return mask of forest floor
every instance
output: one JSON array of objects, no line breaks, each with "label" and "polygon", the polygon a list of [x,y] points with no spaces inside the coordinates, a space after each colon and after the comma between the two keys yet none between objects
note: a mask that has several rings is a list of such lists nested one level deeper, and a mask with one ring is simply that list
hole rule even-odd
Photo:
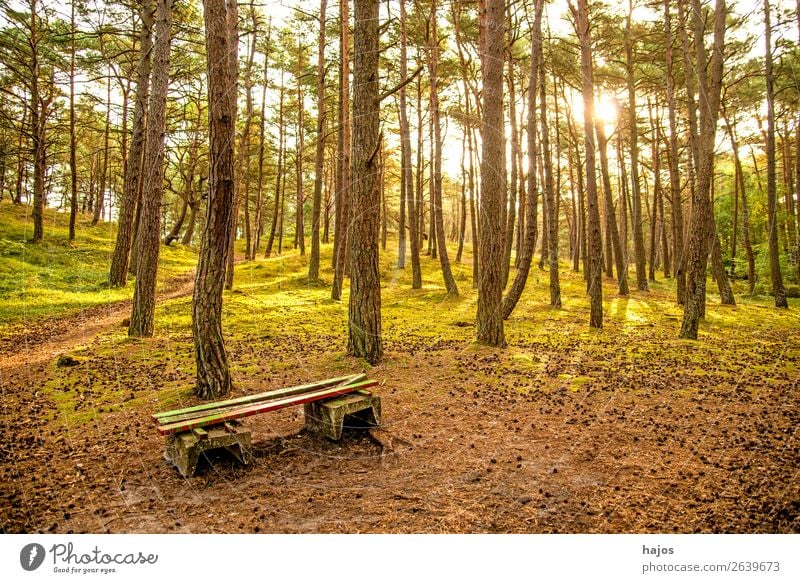
[{"label": "forest floor", "polygon": [[[698,342],[677,340],[681,311],[674,303],[670,279],[621,299],[611,281],[605,281],[604,330],[590,331],[583,278],[562,266],[563,309],[550,309],[546,274],[534,268],[525,296],[506,325],[508,350],[491,349],[474,344],[476,293],[471,286],[470,258],[455,266],[461,297],[446,298],[434,259],[424,258],[424,288],[411,291],[408,273],[393,269],[389,255],[382,260],[385,361],[376,368],[344,355],[348,303],[329,300],[329,286],[306,283],[306,258],[293,254],[238,265],[234,292],[225,292],[225,331],[238,395],[359,371],[381,381],[385,450],[365,432],[349,432],[337,443],[303,431],[302,410],[290,409],[249,418],[256,460],[246,468],[223,455],[213,457],[194,478],[184,479],[163,458],[164,443],[149,420],[152,413],[191,404],[194,365],[190,329],[191,279],[168,279],[157,310],[155,338],[129,339],[122,324],[130,305],[116,303],[0,331],[0,532],[414,532],[630,533],[635,532],[800,532],[800,304],[792,299],[790,311],[776,311],[765,298],[742,298],[736,307],[721,306],[712,294]],[[75,366],[57,367],[57,358],[68,353]]]}]

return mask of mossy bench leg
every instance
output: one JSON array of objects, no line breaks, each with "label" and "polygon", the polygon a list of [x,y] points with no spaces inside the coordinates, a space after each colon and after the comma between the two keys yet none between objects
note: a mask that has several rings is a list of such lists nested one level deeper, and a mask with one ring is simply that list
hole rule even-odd
[{"label": "mossy bench leg", "polygon": [[352,420],[355,427],[375,427],[380,425],[381,419],[381,399],[366,391],[360,391],[330,399],[304,404],[306,427],[333,440],[340,440],[347,416]]},{"label": "mossy bench leg", "polygon": [[242,463],[246,465],[252,461],[251,438],[250,431],[243,426],[235,422],[231,422],[206,429],[198,429],[174,434],[167,437],[165,454],[165,458],[176,466],[183,477],[190,477],[195,474],[200,454],[210,450],[224,448]]}]

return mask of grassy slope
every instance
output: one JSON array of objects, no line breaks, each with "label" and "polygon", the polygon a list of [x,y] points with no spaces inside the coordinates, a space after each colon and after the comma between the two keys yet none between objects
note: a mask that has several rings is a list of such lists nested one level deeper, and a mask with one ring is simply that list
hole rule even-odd
[{"label": "grassy slope", "polygon": [[[424,257],[424,289],[410,290],[410,270],[394,270],[391,250],[382,259],[383,330],[387,359],[372,374],[415,391],[426,387],[528,391],[567,388],[576,392],[587,388],[632,391],[663,387],[688,394],[706,387],[738,387],[744,378],[767,384],[798,375],[797,342],[788,354],[786,338],[796,338],[800,323],[798,300],[791,300],[791,311],[777,311],[769,306],[769,298],[741,298],[737,307],[719,306],[717,297],[710,294],[707,319],[701,326],[700,343],[676,339],[682,311],[673,301],[672,281],[656,282],[649,293],[634,292],[629,299],[615,296],[613,282],[605,281],[605,327],[602,332],[588,330],[588,302],[582,277],[562,265],[562,310],[550,309],[547,274],[534,269],[522,300],[506,326],[509,351],[490,351],[473,343],[477,292],[471,288],[471,257],[465,253],[464,264],[453,266],[462,296],[446,299],[437,261]],[[234,292],[225,292],[224,325],[238,394],[369,368],[368,364],[345,357],[347,314],[347,287],[342,302],[333,302],[327,285],[309,285],[304,277],[308,260],[291,251],[283,256],[238,265]],[[128,339],[123,329],[110,330],[89,347],[74,353],[86,365],[54,371],[50,391],[59,404],[62,423],[86,422],[102,412],[131,408],[157,410],[191,402],[194,366],[190,326],[190,298],[180,298],[160,305],[156,315],[156,336],[152,339]],[[321,277],[330,283],[330,244],[323,247]]]},{"label": "grassy slope", "polygon": [[[2,202],[0,206],[0,335],[19,328],[27,322],[46,317],[63,316],[99,304],[131,298],[133,293],[133,279],[124,289],[111,289],[108,285],[108,274],[116,233],[116,224],[102,223],[92,227],[88,216],[79,216],[76,232],[76,240],[70,245],[68,241],[68,215],[48,208],[45,212],[45,240],[35,245],[29,242],[33,227],[29,207]],[[159,280],[162,286],[171,278],[191,270],[195,263],[195,253],[190,249],[178,246],[162,247]]]}]

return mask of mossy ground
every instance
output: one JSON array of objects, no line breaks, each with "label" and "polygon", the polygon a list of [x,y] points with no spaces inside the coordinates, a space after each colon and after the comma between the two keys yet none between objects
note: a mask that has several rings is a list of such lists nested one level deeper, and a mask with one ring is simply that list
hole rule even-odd
[{"label": "mossy ground", "polygon": [[[59,451],[66,462],[45,466],[31,461],[37,483],[18,482],[15,492],[29,501],[25,515],[4,515],[5,530],[192,532],[721,532],[800,532],[800,492],[796,473],[800,457],[795,430],[799,421],[800,304],[790,299],[790,310],[775,310],[767,297],[745,298],[737,286],[737,307],[721,306],[712,293],[698,342],[677,339],[682,311],[675,303],[672,279],[651,283],[651,291],[617,297],[613,280],[604,281],[604,329],[591,331],[583,277],[562,264],[562,309],[549,308],[548,274],[533,268],[525,295],[506,324],[508,350],[491,349],[474,343],[477,294],[472,288],[470,249],[454,268],[460,296],[447,297],[436,259],[423,258],[424,288],[410,288],[410,269],[396,270],[392,247],[381,256],[384,362],[374,367],[346,355],[347,286],[341,302],[329,299],[331,245],[323,245],[321,282],[306,281],[307,258],[293,252],[236,266],[234,291],[224,293],[224,331],[238,395],[362,370],[380,381],[386,429],[412,445],[383,460],[369,440],[356,433],[335,444],[296,431],[302,424],[298,413],[290,409],[248,420],[256,445],[256,463],[247,469],[218,458],[199,477],[184,482],[161,458],[162,442],[148,421],[150,413],[197,403],[192,394],[194,373],[189,296],[159,304],[154,339],[129,339],[123,327],[110,327],[91,341],[70,351],[79,365],[59,368],[50,360],[40,376],[11,378],[5,405],[26,389],[39,395],[26,435],[44,457]],[[49,505],[30,502],[38,496],[54,496],[51,484],[72,484]],[[4,467],[5,480],[22,465]],[[70,505],[92,509],[80,515],[69,509]],[[78,480],[66,480],[79,463]],[[35,407],[20,399],[19,408]]]},{"label": "mossy ground", "polygon": [[[0,336],[19,329],[23,323],[43,318],[62,317],[93,306],[132,298],[134,284],[133,277],[125,288],[111,288],[108,283],[108,274],[116,236],[116,223],[100,223],[93,227],[89,215],[79,215],[76,226],[76,239],[70,243],[68,239],[68,215],[51,209],[45,209],[44,241],[34,244],[30,243],[33,227],[30,207],[3,202],[0,206]],[[178,245],[161,248],[159,278],[162,284],[180,274],[190,271],[196,263],[195,253],[192,249]]]}]

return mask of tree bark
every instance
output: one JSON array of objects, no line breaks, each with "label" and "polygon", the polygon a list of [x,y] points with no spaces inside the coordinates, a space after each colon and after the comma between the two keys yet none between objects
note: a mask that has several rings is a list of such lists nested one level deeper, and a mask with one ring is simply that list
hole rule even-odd
[{"label": "tree bark", "polygon": [[[538,85],[539,62],[542,51],[541,24],[544,0],[536,0],[534,10],[534,19],[531,31],[531,65],[528,88],[527,149],[528,168],[525,227],[525,238],[518,268],[511,286],[502,301],[501,312],[503,319],[507,319],[515,308],[525,288],[533,257],[538,233],[537,217],[538,201],[536,163],[537,165],[537,137],[536,96]],[[491,166],[481,165],[481,200],[483,200],[485,188],[493,188],[502,187],[502,181],[498,186],[495,176],[484,177],[484,172],[496,175]],[[484,229],[484,214],[481,208],[481,229]],[[481,269],[484,264],[483,254],[481,251]],[[486,112],[487,101],[484,101],[484,116]],[[484,143],[484,159],[487,151]],[[482,247],[484,243],[483,238],[480,242]],[[502,92],[502,77],[500,89]],[[486,290],[488,294],[493,290]],[[481,286],[479,279],[479,291]],[[502,150],[500,156],[502,161]]]},{"label": "tree bark", "polygon": [[765,71],[767,114],[767,138],[766,145],[767,167],[768,230],[769,258],[772,287],[776,307],[788,308],[788,303],[783,283],[779,260],[777,212],[775,135],[774,87],[773,61],[772,57],[770,9],[769,0],[764,0],[765,32]]},{"label": "tree bark", "polygon": [[366,359],[371,365],[382,361],[383,351],[381,335],[381,300],[379,258],[380,197],[378,164],[380,143],[379,128],[378,60],[379,44],[379,0],[354,0],[354,67],[352,170],[352,206],[359,211],[352,213],[350,236],[351,251],[348,354]]},{"label": "tree bark", "polygon": [[324,175],[325,122],[326,116],[325,91],[325,60],[327,0],[320,0],[320,10],[319,19],[320,25],[318,41],[317,82],[316,90],[317,94],[316,146],[315,157],[315,176],[312,209],[311,249],[309,263],[308,280],[314,281],[319,279],[320,252],[320,224]]},{"label": "tree bark", "polygon": [[724,0],[716,0],[714,23],[714,43],[710,69],[711,79],[708,78],[708,61],[703,36],[704,21],[699,0],[692,0],[692,15],[695,32],[696,69],[700,91],[700,108],[697,181],[691,215],[689,243],[687,258],[687,299],[680,334],[680,338],[697,339],[699,320],[704,316],[706,287],[706,271],[710,247],[713,242],[713,220],[710,197],[710,191],[714,160],[714,149],[722,79],[726,8]]},{"label": "tree bark", "polygon": [[348,255],[349,235],[351,227],[351,181],[350,177],[351,159],[350,80],[350,33],[349,0],[340,0],[340,92],[339,115],[338,156],[336,224],[334,239],[334,277],[331,296],[335,300],[340,300],[345,272],[345,266]]},{"label": "tree bark", "polygon": [[669,0],[664,0],[665,43],[666,47],[666,76],[669,124],[669,167],[673,238],[673,269],[676,279],[677,304],[681,305],[685,303],[686,293],[686,283],[683,205],[680,184],[678,142],[678,138],[673,55],[673,35],[671,21],[671,13]]},{"label": "tree bark", "polygon": [[580,43],[582,88],[584,108],[584,126],[585,140],[586,192],[588,216],[588,291],[590,298],[590,327],[602,328],[603,322],[602,299],[602,245],[600,229],[595,161],[594,118],[594,91],[593,68],[588,8],[588,0],[578,0],[577,12],[573,8],[576,18],[576,27]]},{"label": "tree bark", "polygon": [[432,0],[429,22],[428,64],[430,85],[430,95],[431,117],[433,129],[433,154],[432,158],[433,168],[433,182],[431,186],[433,219],[435,223],[435,232],[436,244],[444,281],[448,296],[458,296],[459,292],[451,270],[444,228],[442,196],[442,141],[438,89],[438,74],[439,44],[437,26],[437,7],[436,0]]},{"label": "tree bark", "polygon": [[140,35],[140,52],[136,72],[137,82],[132,133],[120,206],[116,242],[112,258],[109,279],[111,287],[121,287],[126,284],[133,240],[135,233],[134,227],[141,196],[142,180],[142,164],[145,147],[146,135],[145,131],[149,96],[152,53],[152,33],[155,5],[154,0],[143,0],[141,9],[142,27]]},{"label": "tree bark", "polygon": [[212,399],[227,394],[232,387],[232,383],[222,329],[221,315],[222,297],[230,235],[234,225],[233,209],[235,196],[234,148],[236,119],[237,69],[234,59],[229,56],[233,51],[232,44],[236,42],[234,13],[236,0],[206,0],[204,13],[207,57],[210,144],[209,149],[209,197],[192,302],[192,324],[197,372],[195,394],[204,399]]},{"label": "tree bark", "polygon": [[160,247],[161,204],[163,196],[164,164],[164,151],[166,127],[166,109],[169,80],[169,68],[172,12],[172,0],[158,0],[154,28],[152,91],[148,108],[146,150],[143,160],[143,192],[137,253],[138,259],[133,305],[128,332],[129,336],[147,337],[153,335],[157,272]]},{"label": "tree bark", "polygon": [[477,339],[479,343],[497,347],[506,347],[503,322],[502,291],[503,226],[501,220],[501,209],[505,187],[505,178],[501,169],[504,165],[503,114],[503,54],[504,2],[500,0],[487,0],[480,10],[483,23],[481,29],[485,41],[481,54],[483,85],[483,136],[481,170],[481,197],[480,216],[481,228],[480,269],[481,275],[478,288]]},{"label": "tree bark", "polygon": [[625,45],[629,118],[630,152],[631,158],[630,162],[632,186],[632,215],[637,286],[639,290],[648,291],[643,230],[643,222],[641,210],[641,196],[639,174],[639,157],[635,78],[633,55],[634,41],[631,28],[633,5],[633,0],[629,0],[629,10],[626,21],[625,36]]}]

